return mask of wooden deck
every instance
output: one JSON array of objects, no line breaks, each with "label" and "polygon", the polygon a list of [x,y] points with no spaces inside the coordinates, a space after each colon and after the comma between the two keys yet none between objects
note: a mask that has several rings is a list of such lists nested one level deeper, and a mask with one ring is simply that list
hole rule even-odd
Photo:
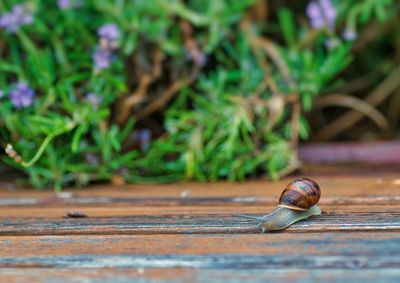
[{"label": "wooden deck", "polygon": [[256,181],[239,184],[225,183],[209,184],[137,185],[113,187],[100,186],[83,189],[67,190],[57,194],[49,191],[37,191],[17,189],[11,184],[0,183],[0,282],[219,282],[261,282],[272,281],[295,282],[400,282],[400,168],[376,166],[368,168],[349,167],[337,168],[308,168],[300,175],[312,177],[320,184],[322,191],[321,205],[323,215],[296,224],[283,232],[260,234],[254,221],[238,217],[239,213],[259,215],[273,209],[282,190],[293,176],[278,182]]}]

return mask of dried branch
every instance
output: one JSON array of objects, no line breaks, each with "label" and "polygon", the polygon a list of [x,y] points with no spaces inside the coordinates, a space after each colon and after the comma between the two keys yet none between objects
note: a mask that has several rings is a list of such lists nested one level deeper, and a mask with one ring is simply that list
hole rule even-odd
[{"label": "dried branch", "polygon": [[269,5],[268,1],[264,0],[256,0],[254,4],[249,11],[250,16],[252,20],[252,22],[262,23],[266,23],[268,21],[269,11],[270,13]]},{"label": "dried branch", "polygon": [[190,77],[187,79],[175,81],[157,98],[156,98],[148,105],[136,115],[137,119],[142,119],[142,118],[151,114],[164,107],[176,93],[184,87],[185,87],[192,84],[196,79],[199,73],[199,68],[195,67]]},{"label": "dried branch", "polygon": [[254,34],[251,29],[251,24],[248,15],[243,18],[240,24],[241,29],[243,30],[252,48],[265,50],[265,52],[271,60],[277,67],[283,78],[287,81],[291,81],[289,68],[284,60],[283,60],[278,47],[274,42],[265,37],[260,37]]},{"label": "dried branch", "polygon": [[[368,104],[372,107],[376,107],[388,97],[392,93],[400,86],[400,67],[397,67],[386,79],[373,90],[370,93],[364,100]],[[364,115],[358,112],[351,110],[340,117],[325,127],[320,132],[316,134],[315,139],[320,140],[327,140],[332,138],[336,136],[343,131],[354,125],[356,123],[363,118]]]},{"label": "dried branch", "polygon": [[389,124],[383,114],[382,114],[372,106],[366,102],[361,99],[357,98],[357,97],[346,94],[329,94],[331,95],[324,96],[316,99],[314,104],[314,108],[318,108],[330,106],[342,106],[351,108],[360,112],[372,119],[382,130],[389,130]]},{"label": "dried branch", "polygon": [[154,54],[153,64],[153,68],[151,73],[145,73],[141,75],[138,86],[135,92],[126,97],[121,100],[117,118],[117,122],[120,124],[124,124],[129,117],[133,108],[137,105],[141,103],[146,97],[148,89],[152,82],[159,78],[161,74],[162,70],[162,63],[163,55],[161,50],[158,47]]},{"label": "dried branch", "polygon": [[180,20],[180,25],[186,49],[189,53],[193,59],[194,65],[191,75],[186,79],[175,81],[158,97],[156,98],[148,105],[136,115],[137,119],[141,119],[157,111],[165,106],[179,90],[193,83],[197,78],[204,61],[204,55],[199,45],[192,35],[193,29],[189,22],[184,20]]},{"label": "dried branch", "polygon": [[120,104],[120,109],[118,113],[117,120],[118,124],[123,124],[128,118],[134,106],[138,104],[143,101],[146,95],[147,91],[148,88],[152,81],[153,80],[151,75],[149,74],[143,74],[140,79],[139,85],[136,91],[132,93],[132,94],[124,99]]}]

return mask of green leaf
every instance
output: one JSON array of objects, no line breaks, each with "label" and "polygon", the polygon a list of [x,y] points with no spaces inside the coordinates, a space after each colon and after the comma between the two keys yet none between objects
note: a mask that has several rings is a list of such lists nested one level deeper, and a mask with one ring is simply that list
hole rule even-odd
[{"label": "green leaf", "polygon": [[296,39],[295,26],[294,17],[292,11],[286,8],[283,8],[278,11],[278,19],[280,26],[282,32],[285,39],[286,43],[289,47],[293,47],[295,43]]},{"label": "green leaf", "polygon": [[79,144],[81,140],[82,136],[82,135],[86,133],[88,129],[88,125],[87,124],[83,124],[79,126],[78,126],[74,133],[71,144],[71,149],[72,153],[75,153],[79,151]]}]

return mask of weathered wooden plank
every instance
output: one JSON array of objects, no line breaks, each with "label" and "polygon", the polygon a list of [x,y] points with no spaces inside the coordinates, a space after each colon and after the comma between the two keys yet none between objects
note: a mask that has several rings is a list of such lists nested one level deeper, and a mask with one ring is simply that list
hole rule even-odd
[{"label": "weathered wooden plank", "polygon": [[[253,197],[224,198],[187,198],[183,199],[173,198],[126,198],[114,199],[82,198],[76,199],[66,202],[45,203],[38,201],[33,205],[29,205],[30,200],[26,200],[4,199],[0,200],[0,218],[11,217],[62,217],[66,212],[77,211],[88,212],[93,217],[105,217],[143,215],[159,215],[194,214],[216,214],[221,212],[230,213],[263,213],[272,209],[277,205],[278,197],[274,198],[270,197]],[[331,212],[357,212],[370,211],[383,212],[398,211],[400,206],[400,196],[372,196],[368,197],[326,197],[321,199],[319,203],[322,209]]]},{"label": "weathered wooden plank", "polygon": [[[41,208],[50,207],[52,208],[82,206],[90,207],[91,206],[114,207],[118,206],[122,207],[131,206],[141,207],[152,206],[168,206],[172,207],[183,206],[247,206],[251,205],[256,206],[271,206],[276,205],[279,196],[274,197],[264,196],[250,196],[228,197],[177,197],[122,197],[118,198],[104,197],[79,197],[66,199],[60,198],[43,199],[37,198],[4,198],[0,199],[0,209],[4,208],[8,209],[11,207],[37,207]],[[391,195],[387,196],[381,195],[372,195],[368,196],[351,196],[323,197],[320,201],[320,205],[400,205],[400,195]]]},{"label": "weathered wooden plank", "polygon": [[[65,217],[67,213],[82,213],[90,218],[113,217],[153,216],[170,216],[179,215],[183,216],[192,215],[213,215],[252,214],[262,214],[272,210],[276,206],[271,204],[260,205],[258,204],[245,206],[244,204],[240,206],[227,204],[219,206],[203,206],[199,205],[191,206],[122,206],[113,206],[107,205],[103,206],[75,205],[65,206],[61,205],[57,207],[51,206],[38,207],[36,206],[16,206],[0,207],[0,219],[5,218],[61,218]],[[330,213],[356,213],[365,212],[388,213],[400,211],[400,204],[368,204],[364,205],[360,204],[345,205],[341,204],[323,204],[321,207],[323,211]]]},{"label": "weathered wooden plank", "polygon": [[[84,189],[66,190],[61,193],[55,193],[51,191],[35,191],[31,189],[26,190],[9,187],[3,187],[0,191],[0,207],[30,206],[43,207],[78,206],[82,205],[89,206],[191,206],[258,205],[263,206],[275,204],[282,190],[295,176],[277,182],[259,181],[239,184],[222,182],[218,183],[204,184],[187,183],[166,185],[129,185],[117,187],[99,186]],[[343,173],[334,175],[321,175],[321,169],[308,169],[307,175],[315,178],[321,186],[322,190],[321,204],[372,204],[377,205],[400,204],[400,173],[380,173],[374,168],[359,175],[347,175]]]},{"label": "weathered wooden plank", "polygon": [[85,255],[53,256],[52,257],[36,256],[16,258],[0,258],[0,266],[9,267],[30,267],[34,266],[50,268],[65,268],[69,267],[74,268],[105,268],[109,267],[132,268],[193,268],[202,269],[206,268],[223,269],[270,269],[290,267],[307,268],[341,268],[348,269],[371,268],[400,268],[400,259],[395,257],[375,255],[370,257],[357,255],[358,256],[346,256],[342,254],[332,256],[320,255],[322,256],[292,255],[293,254],[268,256],[262,255],[255,255],[219,254],[213,253],[208,255],[184,255],[180,254],[160,255],[103,255],[99,256]]},{"label": "weathered wooden plank", "polygon": [[64,189],[62,193],[58,194],[50,190],[46,190],[36,191],[31,188],[19,188],[14,185],[3,185],[0,181],[0,199],[11,197],[12,198],[32,198],[45,199],[49,201],[53,198],[67,199],[77,197],[105,197],[114,198],[137,197],[157,197],[161,198],[166,197],[182,198],[189,197],[202,197],[206,198],[215,197],[268,196],[278,197],[285,186],[293,179],[299,177],[312,177],[320,184],[324,196],[366,196],[379,194],[384,196],[395,195],[400,195],[400,185],[398,181],[400,178],[400,167],[391,167],[383,172],[379,171],[380,166],[375,166],[368,169],[362,169],[361,173],[357,174],[351,174],[357,167],[350,167],[344,166],[338,171],[338,167],[304,167],[304,174],[290,176],[275,182],[264,180],[255,180],[242,183],[219,182],[213,183],[180,183],[161,185],[127,185],[117,186],[99,185],[81,189]]},{"label": "weathered wooden plank", "polygon": [[[100,205],[104,207],[108,206],[112,207],[119,206],[194,206],[220,206],[224,205],[237,206],[249,205],[268,206],[275,205],[279,197],[257,196],[227,197],[214,197],[210,198],[196,197],[179,198],[169,197],[122,197],[118,198],[98,197],[81,197],[66,199],[62,199],[42,200],[38,198],[4,198],[0,199],[0,207],[16,207],[20,206],[29,207],[35,206],[40,208],[47,207],[74,206],[78,205],[87,206],[96,206]],[[351,205],[400,205],[400,195],[392,195],[388,196],[376,195],[374,196],[358,196],[346,197],[342,196],[334,197],[323,197],[320,201],[320,205],[338,205],[342,204]]]},{"label": "weathered wooden plank", "polygon": [[[75,219],[31,218],[4,218],[0,223],[0,235],[46,235],[89,234],[167,234],[220,233],[260,233],[255,220],[243,218],[237,215],[176,215],[174,216],[157,216],[114,218],[79,218]],[[286,233],[291,232],[309,232],[356,231],[400,231],[400,212],[382,213],[376,213],[353,213],[349,214],[339,213],[324,214],[318,217],[313,217],[304,221],[297,223],[285,230]]]},{"label": "weathered wooden plank", "polygon": [[[331,282],[399,282],[400,272],[400,174],[392,166],[389,172],[374,168],[352,175],[343,168],[339,174],[331,171],[321,174],[321,170],[306,169],[307,176],[314,176],[322,188],[321,208],[329,213],[294,225],[281,233],[260,234],[253,220],[241,218],[236,214],[261,214],[273,208],[283,188],[290,180],[285,179],[276,183],[268,182],[251,182],[243,184],[220,183],[212,184],[134,185],[115,187],[101,186],[78,190],[68,190],[58,194],[48,191],[22,190],[9,186],[0,191],[0,272],[0,282],[41,282],[45,281],[66,282],[76,281],[115,282],[143,281],[148,282],[201,282],[286,281],[309,282],[320,280]],[[64,219],[63,215],[71,211],[79,211],[87,214],[88,218]]]},{"label": "weathered wooden plank", "polygon": [[256,270],[230,269],[219,270],[213,269],[166,268],[160,269],[146,269],[140,268],[136,269],[124,268],[99,268],[93,269],[82,268],[78,269],[74,268],[54,268],[50,269],[40,268],[2,268],[0,271],[0,282],[20,283],[31,282],[31,283],[42,282],[72,283],[77,282],[113,282],[123,283],[140,282],[157,283],[164,282],[175,283],[198,282],[228,282],[235,283],[252,282],[256,283],[273,282],[295,282],[302,283],[321,282],[334,283],[351,282],[374,283],[378,282],[387,283],[398,283],[400,279],[400,270],[395,268],[350,270],[336,269],[284,269],[266,270],[260,269]]},{"label": "weathered wooden plank", "polygon": [[16,258],[42,255],[48,257],[53,256],[82,255],[130,255],[135,254],[144,255],[148,254],[163,255],[179,254],[190,255],[207,255],[211,253],[222,254],[257,255],[296,254],[300,256],[304,254],[315,255],[355,255],[360,254],[369,256],[380,255],[389,255],[400,259],[398,251],[400,246],[400,232],[364,232],[342,233],[338,232],[326,233],[311,232],[313,233],[273,233],[252,235],[246,234],[223,234],[201,235],[197,234],[185,235],[180,234],[160,235],[76,235],[54,236],[0,236],[0,257]]},{"label": "weathered wooden plank", "polygon": [[317,233],[299,234],[233,235],[169,235],[125,236],[91,236],[1,237],[0,267],[45,267],[68,268],[72,267],[87,268],[185,268],[208,269],[264,269],[297,268],[308,269],[321,268],[343,268],[348,269],[371,268],[400,268],[400,233],[355,233],[347,234],[339,233],[321,234]]}]

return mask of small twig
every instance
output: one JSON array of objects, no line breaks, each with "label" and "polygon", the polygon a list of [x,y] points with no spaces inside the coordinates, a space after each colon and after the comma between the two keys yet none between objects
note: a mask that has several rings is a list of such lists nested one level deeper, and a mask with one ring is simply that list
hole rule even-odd
[{"label": "small twig", "polygon": [[265,51],[266,53],[272,61],[276,65],[282,76],[286,81],[291,82],[290,73],[289,68],[286,63],[282,58],[278,47],[275,43],[267,38],[258,36],[253,33],[251,29],[251,25],[248,14],[241,22],[240,25],[251,46],[254,48],[259,48]]},{"label": "small twig", "polygon": [[249,12],[252,22],[265,23],[267,22],[270,9],[269,8],[269,1],[261,0],[256,0],[254,4],[250,9]]},{"label": "small twig", "polygon": [[136,91],[132,93],[132,94],[121,101],[120,106],[119,113],[118,111],[117,121],[119,124],[123,124],[128,118],[130,114],[133,107],[143,101],[146,95],[148,87],[152,81],[152,79],[151,75],[147,74],[143,74],[140,79],[139,85]]},{"label": "small twig", "polygon": [[263,79],[258,86],[256,90],[255,90],[253,95],[256,97],[260,97],[263,91],[267,88],[268,84],[269,76],[270,78],[269,74],[266,74]]},{"label": "small twig", "polygon": [[151,73],[146,73],[142,74],[139,81],[139,85],[136,90],[136,91],[131,94],[123,99],[120,103],[120,107],[116,121],[120,124],[122,124],[128,119],[131,112],[135,105],[137,105],[142,102],[146,97],[148,89],[152,82],[159,78],[161,74],[162,70],[162,59],[163,57],[162,52],[159,48],[154,52],[153,68]]},{"label": "small twig", "polygon": [[201,68],[202,64],[202,59],[200,58],[202,53],[200,48],[196,40],[192,37],[193,29],[191,25],[188,21],[182,19],[180,22],[180,26],[184,41],[186,47],[188,51],[193,56],[194,66],[191,75],[186,79],[174,81],[161,95],[155,99],[135,116],[138,120],[153,113],[165,106],[170,100],[180,89],[193,83],[197,78]]},{"label": "small twig", "polygon": [[285,95],[283,97],[286,103],[295,103],[299,101],[299,95],[296,93],[293,93]]},{"label": "small twig", "polygon": [[138,120],[153,113],[166,105],[173,96],[181,89],[193,83],[197,77],[199,72],[199,68],[195,67],[193,71],[191,76],[187,79],[175,81],[161,94],[161,96],[155,99],[135,116]]},{"label": "small twig", "polygon": [[330,106],[342,106],[351,108],[360,112],[372,119],[381,129],[385,130],[389,130],[389,124],[383,114],[382,114],[368,103],[354,96],[346,94],[332,94],[317,98],[314,102],[314,108],[318,108]]},{"label": "small twig", "polygon": [[268,85],[273,93],[279,93],[279,91],[276,83],[272,76],[269,76],[267,82]]},{"label": "small twig", "polygon": [[254,45],[259,47],[263,49],[268,55],[275,64],[280,72],[282,76],[286,81],[290,81],[290,72],[289,68],[286,63],[281,57],[280,52],[277,46],[270,40],[266,38],[256,37],[250,34],[249,35],[249,39]]},{"label": "small twig", "polygon": [[347,82],[342,86],[340,87],[338,91],[342,93],[352,93],[357,92],[370,87],[375,83],[376,83],[377,70],[382,69],[382,68],[383,67],[379,66],[373,69],[375,70],[361,77],[356,78],[351,80]]}]

